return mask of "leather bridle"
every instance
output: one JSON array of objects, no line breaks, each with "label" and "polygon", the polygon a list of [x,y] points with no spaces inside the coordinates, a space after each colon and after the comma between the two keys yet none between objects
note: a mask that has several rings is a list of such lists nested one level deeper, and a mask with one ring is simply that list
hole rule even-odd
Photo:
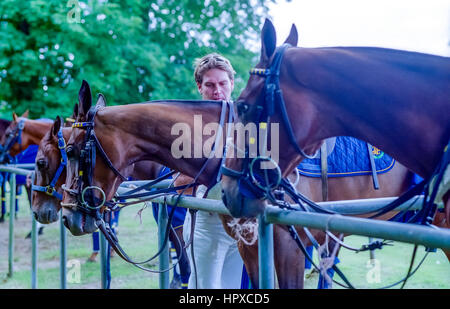
[{"label": "leather bridle", "polygon": [[[313,158],[303,151],[296,141],[289,118],[287,114],[285,103],[279,81],[280,69],[283,56],[285,52],[291,45],[285,44],[276,50],[271,63],[268,69],[255,68],[250,70],[250,75],[261,76],[265,78],[265,84],[261,94],[262,99],[258,100],[255,107],[256,113],[253,117],[257,128],[264,129],[265,136],[260,136],[258,140],[266,141],[270,125],[270,118],[276,113],[276,106],[278,106],[286,132],[290,143],[299,154],[306,158]],[[237,171],[222,165],[221,170],[224,175],[237,179],[240,191],[242,195],[252,198],[266,198],[273,201],[275,200],[272,192],[281,182],[281,172],[277,164],[269,157],[262,154],[251,160],[249,156],[249,146],[246,142],[245,156],[243,162],[243,170]],[[274,169],[254,170],[257,160],[262,161],[269,161],[274,165]],[[237,103],[239,110],[241,104],[247,104],[242,101]],[[244,112],[249,110],[248,105],[247,108]]]},{"label": "leather bridle", "polygon": [[[110,210],[117,210],[115,203],[107,202],[104,191],[100,188],[92,184],[93,175],[95,167],[97,151],[100,155],[108,167],[119,177],[125,182],[128,178],[121,174],[119,170],[115,168],[99,141],[94,130],[94,118],[100,108],[98,105],[91,107],[87,115],[87,121],[83,122],[76,122],[72,124],[72,128],[86,129],[86,132],[78,160],[79,164],[77,173],[78,191],[69,189],[63,184],[63,190],[67,192],[71,195],[75,195],[77,199],[76,209],[97,219],[101,219],[100,208],[104,206],[109,206]],[[74,208],[74,205],[69,205],[61,203],[62,207],[70,208]],[[96,197],[93,193],[98,190],[101,194],[101,198]]]},{"label": "leather bridle", "polygon": [[58,140],[58,148],[60,152],[61,156],[61,161],[57,170],[54,176],[49,185],[45,186],[40,186],[32,184],[32,190],[40,192],[44,192],[46,194],[50,196],[56,197],[58,200],[62,200],[62,194],[59,193],[55,187],[57,182],[63,171],[67,165],[67,160],[66,145],[65,141],[63,137],[62,128],[60,128],[57,134]]}]

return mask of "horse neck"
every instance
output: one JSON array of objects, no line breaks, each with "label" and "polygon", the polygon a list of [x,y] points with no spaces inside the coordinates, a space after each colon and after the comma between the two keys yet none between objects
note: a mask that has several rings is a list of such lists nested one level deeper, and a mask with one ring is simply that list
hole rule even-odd
[{"label": "horse neck", "polygon": [[[26,141],[26,145],[23,145],[24,149],[25,148],[31,145],[39,145],[40,142],[45,135],[50,129],[52,127],[52,123],[48,122],[42,122],[34,120],[26,120],[24,128],[22,134],[27,137]],[[24,137],[23,140],[25,140]]]},{"label": "horse neck", "polygon": [[[440,159],[442,149],[448,141],[450,132],[450,113],[440,112],[448,109],[448,78],[444,73],[449,67],[449,62],[443,58],[426,55],[381,49],[330,48],[328,49],[292,49],[282,68],[280,80],[283,84],[283,71],[293,78],[285,93],[296,92],[285,101],[290,103],[290,113],[299,114],[292,106],[297,104],[297,108],[313,112],[306,115],[297,125],[297,131],[301,131],[300,127],[304,121],[309,126],[301,139],[302,144],[309,144],[328,137],[343,135],[351,136],[367,141],[388,153],[420,175],[426,178]],[[413,72],[417,61],[422,66],[427,61],[431,63],[427,70],[434,73],[423,73],[419,70],[427,71],[422,67]],[[436,63],[441,63],[441,69]]]},{"label": "horse neck", "polygon": [[[193,152],[195,147],[202,147],[206,137],[199,141],[199,132],[195,132],[194,123],[194,116],[201,117],[203,125],[207,123],[219,122],[221,108],[219,104],[197,103],[150,103],[148,104],[138,104],[108,107],[98,112],[95,122],[95,131],[106,152],[117,169],[124,170],[130,165],[140,161],[154,161],[193,178],[197,175],[207,158],[189,157],[175,158],[172,152],[172,145],[175,140],[180,137],[180,132],[176,130],[172,134],[172,130],[176,125],[185,124],[180,127],[190,130],[189,137],[194,136],[195,140],[189,141]],[[219,167],[220,159],[212,159],[198,178],[198,182],[207,185],[211,184]],[[114,146],[114,150],[109,147]]]}]

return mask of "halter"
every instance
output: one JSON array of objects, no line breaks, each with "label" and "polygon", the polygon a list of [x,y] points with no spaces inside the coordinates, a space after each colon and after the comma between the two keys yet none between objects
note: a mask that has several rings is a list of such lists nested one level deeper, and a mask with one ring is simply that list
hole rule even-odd
[{"label": "halter", "polygon": [[[250,70],[250,75],[260,76],[265,78],[265,85],[263,91],[264,99],[257,102],[256,107],[256,123],[259,129],[264,129],[265,135],[263,140],[267,141],[268,129],[270,122],[270,117],[275,114],[275,105],[279,106],[282,118],[282,122],[288,135],[289,141],[296,151],[302,156],[306,158],[312,158],[312,156],[307,155],[299,146],[296,141],[288,115],[286,110],[285,103],[279,81],[281,63],[284,53],[292,45],[284,44],[276,51],[269,69],[254,68]],[[224,175],[237,179],[239,184],[239,189],[242,194],[251,198],[266,198],[274,200],[273,194],[270,192],[274,189],[281,183],[281,172],[277,164],[269,157],[262,155],[250,160],[249,155],[248,144],[246,144],[245,155],[243,166],[243,170],[239,172],[222,165],[221,170]],[[255,171],[254,165],[258,160],[263,161],[271,161],[275,166],[275,170],[270,176],[268,170],[260,171]],[[250,143],[255,142],[250,139]]]},{"label": "halter", "polygon": [[22,145],[22,133],[25,126],[25,120],[21,119],[16,127],[13,132],[9,133],[7,138],[5,142],[2,146],[0,150],[0,162],[3,162],[5,159],[5,155],[8,159],[12,159],[9,153],[9,151],[17,142],[19,145],[21,151]]},{"label": "halter", "polygon": [[47,195],[55,197],[59,200],[62,200],[62,195],[56,190],[55,185],[63,171],[67,167],[67,163],[66,144],[62,132],[62,128],[60,128],[57,134],[58,140],[58,147],[60,151],[61,157],[61,161],[57,170],[52,180],[49,185],[45,186],[32,185],[32,190],[46,193]]}]

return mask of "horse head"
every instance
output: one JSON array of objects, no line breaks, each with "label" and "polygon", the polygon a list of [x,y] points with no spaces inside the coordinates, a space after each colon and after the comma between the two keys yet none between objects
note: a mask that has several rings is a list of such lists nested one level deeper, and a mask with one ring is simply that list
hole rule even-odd
[{"label": "horse head", "polygon": [[[63,218],[65,226],[70,230],[73,235],[81,235],[94,232],[97,228],[96,221],[101,219],[101,215],[112,198],[121,182],[127,179],[113,165],[121,157],[120,153],[109,150],[109,147],[113,147],[113,142],[101,144],[94,131],[94,121],[99,119],[95,117],[97,113],[106,106],[106,101],[103,95],[99,94],[96,105],[92,107],[91,92],[88,83],[83,81],[79,94],[79,101],[78,114],[67,144],[67,153],[68,161],[66,179],[63,189],[63,198],[61,204],[63,208]],[[124,175],[129,175],[135,166],[126,162],[122,162]],[[95,127],[100,125],[97,121]]]},{"label": "horse head", "polygon": [[[94,232],[97,229],[94,217],[87,215],[83,212],[78,210],[77,206],[79,203],[77,196],[74,192],[78,192],[78,179],[80,179],[78,168],[78,162],[86,133],[84,130],[72,127],[72,131],[68,140],[66,150],[68,161],[66,168],[66,179],[63,188],[63,195],[61,205],[63,207],[62,214],[65,226],[70,230],[73,235],[81,235]],[[92,105],[92,100],[90,87],[88,83],[83,80],[78,97],[79,101],[77,114],[75,120],[78,123],[86,121],[88,113]]]},{"label": "horse head", "polygon": [[[65,180],[66,176],[67,155],[66,154],[66,142],[70,135],[72,129],[58,116],[57,116],[51,127],[40,141],[38,150],[35,161],[35,178],[32,187],[33,192],[32,205],[32,210],[37,221],[44,224],[52,223],[58,219],[58,213],[61,208],[60,202],[63,194],[62,186]],[[78,103],[75,104],[73,113],[70,119],[76,119],[78,112]]]},{"label": "horse head", "polygon": [[[67,160],[65,153],[65,142],[63,134],[61,118],[58,115],[51,128],[41,140],[36,157],[35,164],[35,178],[32,187],[33,191],[32,206],[32,210],[37,221],[46,224],[54,222],[58,219],[58,213],[61,207],[60,202],[63,193],[61,187],[66,176],[65,167]],[[68,131],[64,134],[68,139]]]},{"label": "horse head", "polygon": [[[256,139],[258,152],[258,156],[252,158],[249,150],[249,140],[245,140],[246,158],[228,158],[225,165],[222,169],[224,173],[222,180],[223,194],[223,201],[232,215],[236,217],[249,217],[257,215],[263,211],[267,202],[267,192],[275,187],[281,176],[285,176],[292,171],[301,159],[297,154],[295,147],[286,147],[280,152],[277,146],[289,144],[289,130],[286,126],[286,122],[283,118],[283,112],[287,114],[279,102],[283,98],[291,95],[290,88],[285,86],[282,90],[279,85],[289,83],[285,76],[287,71],[292,70],[287,65],[281,66],[283,55],[289,48],[297,46],[298,36],[296,28],[294,24],[288,37],[282,46],[276,48],[276,34],[273,24],[266,19],[262,32],[261,41],[262,45],[260,58],[256,68],[251,70],[249,79],[245,88],[240,95],[236,102],[239,119],[244,125],[253,124],[262,132]],[[265,161],[272,161],[274,152],[277,152],[278,162],[272,162],[271,167],[261,170],[258,177],[255,172],[255,162],[261,164]],[[261,156],[261,146],[264,141],[277,141],[278,144],[271,144],[271,159]],[[307,157],[306,153],[314,153],[321,145],[317,144],[301,151]],[[285,158],[297,157],[296,163]],[[272,124],[279,124],[276,131],[272,128]],[[279,172],[275,171],[274,166],[278,168],[279,164]],[[261,183],[261,179],[266,179],[265,183]]]}]

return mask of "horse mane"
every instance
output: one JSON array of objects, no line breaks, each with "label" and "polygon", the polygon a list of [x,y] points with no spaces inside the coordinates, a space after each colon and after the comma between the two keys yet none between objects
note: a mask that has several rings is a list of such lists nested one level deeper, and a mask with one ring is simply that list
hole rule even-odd
[{"label": "horse mane", "polygon": [[210,104],[217,105],[221,104],[221,101],[213,100],[191,100],[171,99],[163,99],[161,100],[155,100],[143,102],[135,103],[131,103],[134,104],[156,104],[161,103],[168,104],[166,103],[173,104],[178,104],[182,105],[193,104]]},{"label": "horse mane", "polygon": [[336,47],[333,49],[342,50],[346,50],[354,52],[355,54],[364,55],[371,58],[373,60],[379,60],[389,64],[409,71],[427,73],[425,74],[433,75],[437,74],[437,78],[449,77],[448,73],[450,68],[450,58],[441,56],[417,52],[377,47]]},{"label": "horse mane", "polygon": [[[427,84],[446,89],[450,79],[450,58],[422,53],[375,47],[324,47],[320,48],[295,48],[287,50],[286,55],[293,56],[286,61],[290,62],[285,66],[297,83],[318,93],[327,94],[329,98],[355,100],[354,95],[359,94],[363,96],[370,92],[378,95],[376,87],[382,83],[389,83],[389,79],[405,82],[404,86],[414,87]],[[343,91],[341,82],[347,82],[348,91]],[[392,91],[399,85],[390,85]]]}]

